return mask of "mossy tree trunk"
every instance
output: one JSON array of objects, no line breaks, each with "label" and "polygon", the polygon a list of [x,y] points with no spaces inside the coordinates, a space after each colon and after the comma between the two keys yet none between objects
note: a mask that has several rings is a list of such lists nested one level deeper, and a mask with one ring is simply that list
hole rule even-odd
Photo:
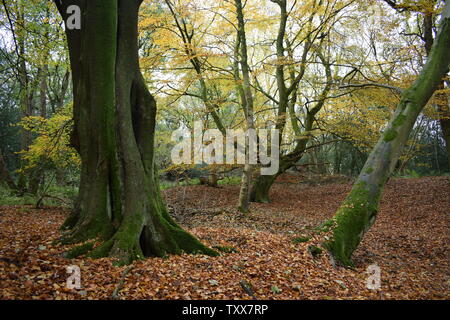
[{"label": "mossy tree trunk", "polygon": [[363,168],[352,189],[333,218],[332,230],[333,234],[332,238],[326,242],[325,246],[339,262],[345,265],[352,265],[351,257],[364,235],[374,222],[377,215],[379,203],[383,188],[394,168],[418,116],[437,88],[442,79],[448,72],[450,60],[450,2],[447,2],[442,17],[441,27],[426,64],[417,79],[410,88],[404,91],[396,110],[384,133],[370,154]]},{"label": "mossy tree trunk", "polygon": [[80,154],[82,161],[80,188],[76,209],[63,225],[67,232],[62,239],[70,244],[97,238],[104,242],[89,254],[94,257],[108,256],[118,258],[119,264],[125,264],[139,258],[185,252],[215,255],[215,251],[201,244],[198,240],[178,226],[169,215],[160,193],[154,166],[154,142],[156,102],[147,89],[139,68],[137,22],[141,0],[64,0],[55,2],[62,16],[66,19],[67,6],[78,5],[82,11],[81,29],[66,30],[73,76],[74,100],[74,128],[72,142]]}]

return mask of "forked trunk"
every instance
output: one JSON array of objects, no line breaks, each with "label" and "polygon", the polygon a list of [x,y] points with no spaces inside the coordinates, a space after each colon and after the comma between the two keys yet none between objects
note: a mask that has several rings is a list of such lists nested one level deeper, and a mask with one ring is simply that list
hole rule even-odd
[{"label": "forked trunk", "polygon": [[270,203],[269,192],[276,179],[278,175],[279,174],[275,174],[273,175],[261,175],[256,178],[254,183],[250,191],[250,199],[252,202],[265,203]]}]

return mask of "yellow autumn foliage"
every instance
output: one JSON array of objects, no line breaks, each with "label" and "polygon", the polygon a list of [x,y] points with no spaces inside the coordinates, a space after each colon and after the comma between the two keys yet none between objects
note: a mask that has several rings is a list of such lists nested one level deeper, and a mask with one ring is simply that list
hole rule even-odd
[{"label": "yellow autumn foliage", "polygon": [[73,123],[72,116],[72,106],[71,103],[48,119],[43,118],[39,116],[31,116],[23,118],[18,125],[22,127],[36,136],[32,144],[30,145],[28,150],[24,150],[20,152],[22,158],[26,164],[21,170],[26,170],[38,167],[66,169],[70,167],[74,168],[78,168],[81,164],[79,156],[76,150],[70,146],[70,135]]}]

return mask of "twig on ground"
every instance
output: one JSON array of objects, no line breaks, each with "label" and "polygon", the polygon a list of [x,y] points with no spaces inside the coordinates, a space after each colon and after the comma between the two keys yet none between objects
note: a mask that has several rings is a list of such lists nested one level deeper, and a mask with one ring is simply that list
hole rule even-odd
[{"label": "twig on ground", "polygon": [[131,270],[133,266],[130,265],[124,270],[118,283],[112,294],[112,299],[118,299],[120,296],[120,290],[122,289],[125,282],[125,278],[126,276]]}]

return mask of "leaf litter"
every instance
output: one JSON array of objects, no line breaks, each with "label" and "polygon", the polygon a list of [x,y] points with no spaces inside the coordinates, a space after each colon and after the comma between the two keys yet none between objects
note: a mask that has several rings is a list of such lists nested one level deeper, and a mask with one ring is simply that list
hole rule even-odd
[{"label": "leaf litter", "polygon": [[[243,216],[235,210],[239,191],[237,185],[215,188],[204,186],[177,187],[165,191],[165,197],[172,214],[181,225],[211,247],[226,248],[221,256],[185,255],[135,261],[131,267],[114,267],[110,258],[94,259],[87,258],[67,259],[62,255],[72,247],[54,242],[60,237],[59,227],[69,212],[59,208],[36,209],[20,206],[0,207],[0,299],[44,299],[48,300],[85,299],[449,299],[449,228],[450,198],[448,177],[430,177],[414,179],[391,179],[385,189],[377,220],[354,254],[355,267],[351,269],[336,266],[325,251],[314,258],[307,249],[312,245],[321,245],[317,236],[306,242],[294,242],[293,238],[311,236],[314,228],[333,214],[352,186],[350,182],[340,183],[306,184],[291,177],[282,177],[274,186],[270,195],[273,202],[266,204],[252,204],[250,215]],[[368,278],[367,267],[374,264],[381,268],[381,289],[371,290],[365,286]],[[77,265],[81,272],[81,289],[69,289],[66,284],[68,277],[67,266]]]}]

